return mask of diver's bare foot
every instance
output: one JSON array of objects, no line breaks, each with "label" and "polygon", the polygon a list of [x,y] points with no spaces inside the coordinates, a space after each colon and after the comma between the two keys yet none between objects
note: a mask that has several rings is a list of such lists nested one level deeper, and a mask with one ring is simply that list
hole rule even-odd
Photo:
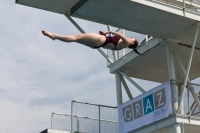
[{"label": "diver's bare foot", "polygon": [[42,33],[46,36],[52,39],[53,40],[57,39],[54,37],[56,37],[55,34],[42,30]]}]

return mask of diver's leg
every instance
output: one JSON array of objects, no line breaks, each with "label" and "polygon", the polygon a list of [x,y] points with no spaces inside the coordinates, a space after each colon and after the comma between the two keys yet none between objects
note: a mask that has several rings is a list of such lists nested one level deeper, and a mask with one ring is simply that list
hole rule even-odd
[{"label": "diver's leg", "polygon": [[76,41],[76,37],[74,36],[64,36],[60,35],[45,31],[42,31],[43,34],[48,37],[52,39],[53,40],[57,39],[65,42],[75,42]]},{"label": "diver's leg", "polygon": [[94,33],[79,34],[72,36],[65,36],[59,35],[45,31],[42,31],[42,32],[44,35],[49,37],[54,40],[56,39],[66,42],[77,42],[82,44],[93,48],[94,46],[98,46],[102,45],[105,41],[105,36],[104,36]]}]

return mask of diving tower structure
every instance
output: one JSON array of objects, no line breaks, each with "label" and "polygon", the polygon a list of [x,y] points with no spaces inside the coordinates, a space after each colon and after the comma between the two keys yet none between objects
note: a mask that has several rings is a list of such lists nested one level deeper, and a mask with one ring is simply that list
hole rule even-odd
[{"label": "diving tower structure", "polygon": [[[98,51],[105,57],[109,64],[110,73],[115,74],[116,82],[117,103],[119,106],[123,104],[122,91],[122,83],[130,100],[134,98],[133,97],[124,79],[125,78],[129,81],[139,90],[144,94],[147,92],[130,77],[135,78],[162,83],[169,81],[172,95],[172,107],[173,113],[169,116],[160,120],[139,128],[128,131],[131,133],[167,133],[165,132],[173,133],[188,133],[191,131],[183,129],[192,129],[194,133],[200,131],[200,117],[191,116],[191,110],[192,106],[188,108],[188,112],[186,115],[183,109],[185,92],[190,92],[194,101],[194,105],[200,112],[200,103],[199,99],[200,95],[196,93],[194,85],[197,85],[190,82],[200,76],[200,62],[198,57],[200,57],[200,36],[199,32],[200,20],[200,1],[196,0],[56,0],[16,0],[16,3],[48,11],[65,15],[82,34],[85,31],[74,21],[72,17],[78,18],[107,25],[109,31],[111,26],[113,26],[154,37],[152,38],[154,39],[148,40],[138,48],[138,52],[146,54],[146,56],[140,56],[133,52],[126,54],[122,49],[123,55],[121,58],[117,56],[118,52],[113,51],[113,57],[106,55],[100,47]],[[189,94],[187,97],[189,102]]]}]

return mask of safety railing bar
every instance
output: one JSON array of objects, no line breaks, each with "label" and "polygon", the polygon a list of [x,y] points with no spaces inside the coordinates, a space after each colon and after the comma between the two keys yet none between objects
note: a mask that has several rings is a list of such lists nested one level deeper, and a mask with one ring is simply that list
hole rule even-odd
[{"label": "safety railing bar", "polygon": [[[79,116],[73,115],[75,116],[72,116],[74,118],[82,118],[86,119],[99,120],[98,118],[93,118],[89,117]],[[100,119],[101,121],[112,122],[117,122],[119,121],[114,121],[110,120]],[[72,115],[66,115],[69,116],[70,118],[71,116]],[[66,116],[64,113],[63,115]],[[60,113],[59,115],[61,115]]]},{"label": "safety railing bar", "polygon": [[95,104],[84,102],[77,101],[73,101],[73,102],[85,104],[91,105],[104,107],[112,108],[116,108],[118,107],[109,106],[97,104]]},{"label": "safety railing bar", "polygon": [[52,114],[61,115],[70,116],[72,115],[64,114],[60,113],[52,112]]}]

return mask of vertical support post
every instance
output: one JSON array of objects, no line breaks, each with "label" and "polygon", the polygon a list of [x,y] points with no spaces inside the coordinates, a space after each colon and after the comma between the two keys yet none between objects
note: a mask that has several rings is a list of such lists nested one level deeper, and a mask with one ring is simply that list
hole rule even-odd
[{"label": "vertical support post", "polygon": [[73,132],[73,101],[71,101],[71,132]]},{"label": "vertical support post", "polygon": [[182,121],[181,126],[181,133],[184,133],[184,123]]},{"label": "vertical support post", "polygon": [[52,111],[51,122],[51,129],[53,129],[53,115],[54,113]]},{"label": "vertical support post", "polygon": [[176,123],[172,126],[174,126],[174,133],[181,133],[181,128],[179,123]]},{"label": "vertical support post", "polygon": [[[166,45],[167,62],[168,66],[168,70],[169,80],[174,79],[176,79],[175,74],[174,62],[172,50],[172,42],[167,42]],[[173,104],[172,102],[173,111],[176,112],[178,107],[178,94],[176,84],[175,82],[171,82],[172,96],[172,100]],[[173,125],[174,129],[174,133],[181,133],[181,129],[180,124],[176,123]]]},{"label": "vertical support post", "polygon": [[[110,25],[107,25],[108,32],[109,31],[111,31],[111,29]],[[111,36],[111,33],[109,33],[109,36]]]},{"label": "vertical support post", "polygon": [[[198,97],[195,91],[193,86],[192,85],[188,85],[188,89],[189,89],[197,105],[200,111],[200,102]],[[176,51],[174,47],[173,49],[173,52],[179,66],[183,74],[186,75],[186,71],[182,63],[181,64],[181,60],[180,60]],[[188,76],[188,81],[190,84],[190,80]]]},{"label": "vertical support post", "polygon": [[186,8],[185,4],[185,0],[183,0],[183,16],[185,16],[185,8]]},{"label": "vertical support post", "polygon": [[188,112],[189,114],[187,115],[191,115],[190,108],[190,100],[189,89],[190,85],[187,90],[187,94],[188,102]]},{"label": "vertical support post", "polygon": [[[179,97],[181,93],[182,85],[181,83],[176,83],[178,91],[178,97]],[[182,103],[184,102],[180,103],[182,104],[182,105],[179,113],[182,114],[184,114],[184,103],[183,105]]]},{"label": "vertical support post", "polygon": [[183,96],[184,94],[187,82],[190,69],[192,60],[195,47],[196,42],[199,29],[199,24],[197,24],[196,27],[195,35],[194,38],[191,50],[189,59],[187,67],[186,74],[184,80],[183,87],[182,88],[182,92],[180,96],[178,110],[179,112],[181,104],[183,100]]},{"label": "vertical support post", "polygon": [[145,40],[147,48],[148,51],[149,47],[149,46],[147,42],[149,41],[149,36],[148,35],[144,36],[146,37]]},{"label": "vertical support post", "polygon": [[[171,47],[171,43],[169,42],[167,42],[166,45],[167,62],[168,66],[168,70],[169,80],[174,79],[176,79],[175,75],[174,62],[173,55]],[[175,82],[171,82],[172,95],[172,99],[173,103],[172,102],[173,108],[173,110],[175,113],[178,107],[178,92],[176,87],[176,83]]]},{"label": "vertical support post", "polygon": [[121,78],[119,73],[116,73],[115,75],[116,83],[116,87],[117,101],[117,105],[118,105],[122,104],[123,100],[122,102],[122,95],[121,82]]},{"label": "vertical support post", "polygon": [[[126,54],[126,49],[124,47],[123,52],[123,56],[127,55]],[[124,30],[123,28],[122,33],[125,37],[125,29]]]},{"label": "vertical support post", "polygon": [[79,132],[79,117],[77,115],[77,132]]},{"label": "vertical support post", "polygon": [[146,40],[144,41],[148,42],[148,35],[144,36],[146,37]]},{"label": "vertical support post", "polygon": [[99,133],[101,133],[101,126],[100,115],[101,111],[100,113],[100,105],[98,105],[99,111]]}]

